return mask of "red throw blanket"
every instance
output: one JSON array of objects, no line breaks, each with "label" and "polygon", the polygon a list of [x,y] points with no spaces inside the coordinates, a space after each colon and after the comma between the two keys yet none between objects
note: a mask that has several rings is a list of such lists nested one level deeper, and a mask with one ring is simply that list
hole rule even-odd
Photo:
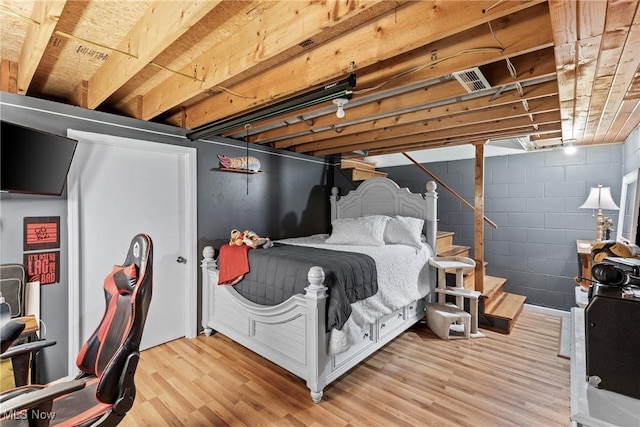
[{"label": "red throw blanket", "polygon": [[227,243],[220,248],[220,252],[218,260],[219,266],[219,276],[218,285],[233,285],[242,280],[245,274],[249,272],[248,251],[250,247],[246,245],[238,246],[232,246]]}]

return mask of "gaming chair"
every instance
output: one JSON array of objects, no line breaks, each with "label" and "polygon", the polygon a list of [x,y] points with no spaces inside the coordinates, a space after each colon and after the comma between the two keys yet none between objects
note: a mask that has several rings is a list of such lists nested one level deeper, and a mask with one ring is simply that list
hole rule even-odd
[{"label": "gaming chair", "polygon": [[98,327],[82,347],[77,357],[76,363],[81,372],[74,380],[51,385],[20,387],[0,394],[0,423],[5,427],[16,425],[43,426],[51,425],[88,426],[113,426],[119,423],[133,404],[136,392],[134,376],[140,355],[139,347],[152,293],[152,273],[153,259],[152,240],[147,234],[138,234],[132,239],[124,264],[114,267],[112,272],[105,278],[103,287],[106,301],[106,310]]}]

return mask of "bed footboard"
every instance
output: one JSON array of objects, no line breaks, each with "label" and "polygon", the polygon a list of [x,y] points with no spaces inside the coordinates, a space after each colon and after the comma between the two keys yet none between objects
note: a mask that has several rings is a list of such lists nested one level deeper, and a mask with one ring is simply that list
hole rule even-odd
[{"label": "bed footboard", "polygon": [[324,285],[324,273],[321,267],[311,267],[308,274],[309,286],[305,288],[305,295],[295,295],[286,301],[275,306],[264,306],[250,302],[238,294],[232,286],[217,286],[218,271],[213,248],[207,247],[203,250],[202,273],[203,282],[202,295],[202,325],[206,335],[211,335],[213,331],[217,331],[248,348],[306,381],[313,401],[317,403],[321,400],[324,388],[327,383],[325,373],[327,341],[325,310],[327,289]]}]

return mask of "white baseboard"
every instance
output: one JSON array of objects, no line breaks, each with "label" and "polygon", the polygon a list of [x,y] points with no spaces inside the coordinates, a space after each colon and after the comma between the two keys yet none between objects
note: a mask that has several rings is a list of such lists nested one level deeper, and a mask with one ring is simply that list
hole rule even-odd
[{"label": "white baseboard", "polygon": [[524,309],[529,312],[539,313],[541,314],[552,315],[560,317],[569,317],[571,312],[562,310],[545,307],[539,306],[538,305],[524,304]]}]

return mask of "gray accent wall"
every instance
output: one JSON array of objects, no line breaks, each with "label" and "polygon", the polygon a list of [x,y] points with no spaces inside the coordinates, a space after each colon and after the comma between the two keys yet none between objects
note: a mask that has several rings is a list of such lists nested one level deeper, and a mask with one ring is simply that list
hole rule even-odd
[{"label": "gray accent wall", "polygon": [[[261,161],[263,173],[252,175],[214,171],[218,166],[217,155],[244,156],[248,147],[241,142],[220,138],[209,140],[189,141],[184,137],[185,129],[89,110],[63,104],[2,92],[0,96],[0,119],[63,136],[71,129],[170,144],[197,147],[197,162],[198,198],[197,203],[198,255],[206,245],[213,245],[217,248],[228,239],[231,228],[250,229],[273,239],[328,232],[329,196],[333,180],[332,165],[314,157],[281,151],[250,144],[249,155],[257,157]],[[61,283],[43,286],[41,292],[41,316],[46,325],[48,338],[57,340],[57,345],[43,350],[40,382],[47,382],[66,375],[68,352],[68,315],[67,202],[66,197],[0,194],[0,221],[1,243],[0,262],[23,262],[22,223],[24,216],[61,216]],[[114,264],[121,261],[122,254],[105,254],[105,276]],[[198,300],[202,296],[199,261],[190,263],[198,272]],[[103,286],[99,282],[91,286]]]},{"label": "gray accent wall", "polygon": [[[623,171],[623,144],[579,149],[575,155],[569,156],[560,151],[548,151],[485,158],[485,215],[499,226],[495,229],[485,225],[484,252],[488,275],[506,278],[505,291],[527,296],[527,303],[566,311],[575,304],[573,277],[580,273],[576,250],[576,239],[595,239],[596,221],[592,211],[578,208],[586,199],[591,187],[600,184],[611,187],[613,199],[619,204]],[[439,229],[455,232],[454,243],[471,247],[473,252],[474,229],[472,212],[440,186],[438,202]],[[472,204],[474,200],[474,159],[445,162],[425,163],[425,167]],[[401,186],[424,192],[424,183],[431,178],[418,169],[414,164],[381,169]],[[617,210],[603,213],[617,221]]]}]

